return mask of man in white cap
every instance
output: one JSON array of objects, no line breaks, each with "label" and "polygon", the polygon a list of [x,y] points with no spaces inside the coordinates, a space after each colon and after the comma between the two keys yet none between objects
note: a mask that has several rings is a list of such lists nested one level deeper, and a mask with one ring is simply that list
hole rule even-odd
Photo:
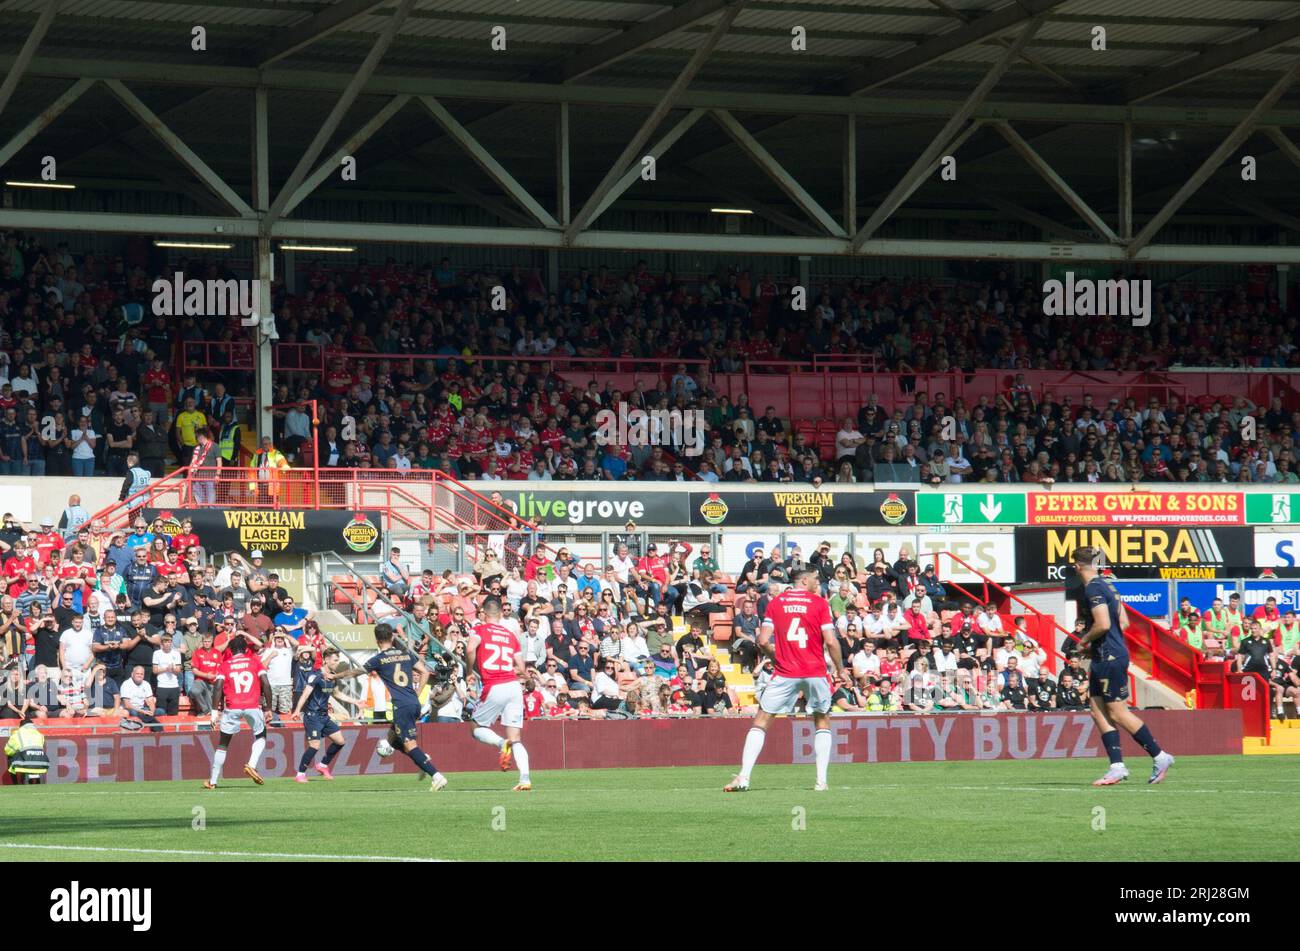
[{"label": "man in white cap", "polygon": [[66,545],[63,535],[55,530],[53,517],[46,516],[40,521],[41,531],[36,537],[34,543],[36,557],[39,565],[43,566],[49,563],[52,551],[62,551]]},{"label": "man in white cap", "polygon": [[263,592],[269,585],[269,572],[264,566],[264,552],[257,548],[250,553],[251,564],[246,573],[246,584],[249,590],[254,593]]}]

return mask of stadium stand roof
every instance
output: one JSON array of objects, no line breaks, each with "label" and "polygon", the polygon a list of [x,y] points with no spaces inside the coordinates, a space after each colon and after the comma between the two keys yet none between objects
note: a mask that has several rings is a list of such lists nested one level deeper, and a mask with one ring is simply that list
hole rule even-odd
[{"label": "stadium stand roof", "polygon": [[[272,237],[383,239],[546,248],[706,249],[786,253],[963,256],[972,242],[943,239],[942,223],[993,216],[1022,223],[1034,239],[981,248],[985,255],[1032,259],[1256,260],[1256,248],[1158,243],[1163,224],[1236,223],[1261,228],[1259,245],[1281,245],[1300,225],[1300,147],[1286,129],[1300,125],[1300,8],[1293,0],[882,0],[696,0],[651,2],[470,0],[206,0],[9,0],[0,4],[0,162],[9,177],[33,177],[44,155],[58,156],[61,175],[97,194],[22,196],[0,211],[0,227],[63,227],[105,230],[254,236],[260,208]],[[267,128],[264,196],[250,155],[260,102]],[[642,224],[683,209],[699,213],[713,233]],[[654,184],[638,180],[629,161],[653,149],[665,156]],[[926,152],[958,157],[958,186],[935,176]],[[707,210],[717,205],[750,207],[756,214],[728,228]],[[339,182],[335,155],[355,154],[361,171],[355,183]],[[1258,159],[1258,180],[1243,183],[1236,163],[1245,152]],[[376,201],[407,207],[405,220],[363,210]],[[206,51],[190,48],[194,26],[206,29]],[[1094,25],[1106,27],[1106,51],[1092,49]],[[796,25],[807,30],[807,51],[791,49]],[[1300,260],[1300,251],[1272,248],[1269,260]],[[506,29],[506,50],[490,49],[494,27]],[[1117,158],[1130,141],[1131,176]]]}]

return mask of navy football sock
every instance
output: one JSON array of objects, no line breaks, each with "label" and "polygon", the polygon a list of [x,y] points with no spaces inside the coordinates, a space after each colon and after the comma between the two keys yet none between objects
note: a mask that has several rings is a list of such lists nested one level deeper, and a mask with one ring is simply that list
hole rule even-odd
[{"label": "navy football sock", "polygon": [[1121,745],[1120,734],[1118,730],[1113,729],[1101,735],[1101,740],[1112,765],[1122,764],[1123,760],[1123,755],[1121,749]]},{"label": "navy football sock", "polygon": [[325,752],[322,761],[324,765],[328,767],[338,753],[342,748],[343,744],[339,744],[331,743]]},{"label": "navy football sock", "polygon": [[405,753],[422,771],[431,776],[436,774],[437,770],[430,757],[417,746]]},{"label": "navy football sock", "polygon": [[1159,755],[1162,751],[1160,746],[1154,739],[1148,727],[1144,724],[1142,728],[1133,734],[1133,739],[1153,758]]},{"label": "navy football sock", "polygon": [[317,751],[308,746],[304,751],[300,759],[297,771],[304,774],[314,759]]}]

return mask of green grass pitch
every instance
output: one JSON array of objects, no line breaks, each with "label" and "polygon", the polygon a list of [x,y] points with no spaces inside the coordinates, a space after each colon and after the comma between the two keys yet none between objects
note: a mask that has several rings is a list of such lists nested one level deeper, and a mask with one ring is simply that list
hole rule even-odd
[{"label": "green grass pitch", "polygon": [[244,779],[230,779],[216,792],[203,791],[198,782],[46,786],[0,789],[0,861],[213,861],[389,859],[498,860],[1061,860],[1258,860],[1284,857],[1242,841],[1241,813],[1268,817],[1269,828],[1294,828],[1300,819],[1300,757],[1290,756],[1182,757],[1161,786],[1148,787],[1146,759],[1130,761],[1133,778],[1120,786],[1096,789],[1089,785],[1104,769],[1103,759],[831,765],[829,792],[814,794],[812,766],[759,766],[749,793],[725,795],[720,790],[732,774],[728,767],[550,771],[535,773],[533,793],[511,793],[516,773],[453,773],[450,787],[434,795],[412,775],[314,780],[305,787],[283,778],[259,787]]}]

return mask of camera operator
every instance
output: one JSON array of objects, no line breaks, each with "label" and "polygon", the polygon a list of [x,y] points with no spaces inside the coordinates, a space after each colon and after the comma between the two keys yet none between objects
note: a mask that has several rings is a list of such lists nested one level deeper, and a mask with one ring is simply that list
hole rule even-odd
[{"label": "camera operator", "polygon": [[432,722],[445,723],[458,723],[462,721],[465,705],[469,695],[463,671],[458,660],[450,656],[439,656],[429,666],[429,689],[427,705],[429,712],[428,717]]}]

